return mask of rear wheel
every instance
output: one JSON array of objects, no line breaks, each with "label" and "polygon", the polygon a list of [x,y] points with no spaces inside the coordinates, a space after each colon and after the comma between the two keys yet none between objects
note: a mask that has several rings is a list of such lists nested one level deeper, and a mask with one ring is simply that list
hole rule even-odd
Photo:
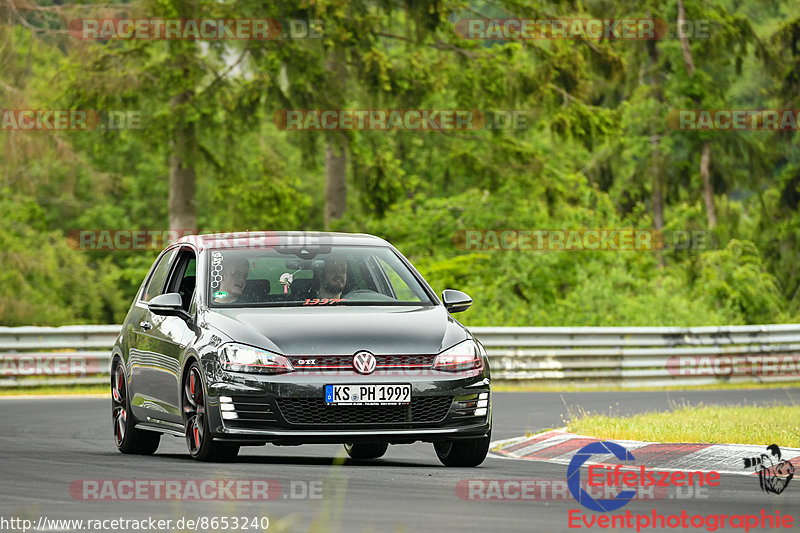
[{"label": "rear wheel", "polygon": [[121,363],[117,360],[112,371],[111,391],[112,395],[112,415],[113,429],[116,446],[120,452],[128,454],[139,454],[146,455],[153,454],[158,448],[161,436],[159,433],[137,429],[135,427],[135,421],[130,411],[127,382],[124,369]]},{"label": "rear wheel", "polygon": [[239,451],[239,445],[228,445],[213,441],[209,428],[206,413],[206,398],[200,366],[195,361],[191,366],[184,382],[183,409],[186,441],[189,452],[197,461],[225,462],[235,459]]},{"label": "rear wheel", "polygon": [[377,442],[375,443],[348,443],[344,444],[344,449],[351,458],[356,459],[376,459],[382,457],[386,452],[388,448],[388,442]]},{"label": "rear wheel", "polygon": [[485,459],[488,452],[491,439],[490,435],[482,438],[439,442],[434,443],[434,448],[439,459],[445,466],[458,467],[472,467],[480,465]]}]

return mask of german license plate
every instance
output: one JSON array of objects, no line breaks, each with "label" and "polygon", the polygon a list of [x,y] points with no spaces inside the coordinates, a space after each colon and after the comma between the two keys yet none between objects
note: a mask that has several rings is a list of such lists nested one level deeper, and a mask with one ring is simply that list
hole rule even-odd
[{"label": "german license plate", "polygon": [[411,402],[411,384],[379,384],[353,385],[344,384],[340,385],[325,385],[325,403],[332,405],[396,405],[407,404]]}]

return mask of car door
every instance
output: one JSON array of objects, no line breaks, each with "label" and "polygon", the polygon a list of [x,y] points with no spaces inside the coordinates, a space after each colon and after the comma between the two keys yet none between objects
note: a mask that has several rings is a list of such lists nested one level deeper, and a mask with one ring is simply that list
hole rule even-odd
[{"label": "car door", "polygon": [[[148,311],[151,327],[144,335],[148,336],[152,349],[148,379],[145,385],[148,397],[159,407],[152,417],[171,422],[182,423],[181,406],[181,368],[185,348],[195,335],[181,317],[156,315]],[[196,275],[196,253],[189,247],[181,247],[174,258],[162,293],[180,293],[183,298],[184,311],[190,312],[194,298]]]},{"label": "car door", "polygon": [[156,339],[152,334],[153,316],[146,304],[153,298],[163,293],[173,261],[179,248],[172,248],[164,251],[155,262],[141,290],[126,322],[130,346],[127,365],[130,383],[129,387],[133,411],[140,420],[144,420],[167,409],[160,405],[152,393],[154,389],[153,382],[158,380],[159,376],[154,367],[154,363],[158,358],[159,350]]}]

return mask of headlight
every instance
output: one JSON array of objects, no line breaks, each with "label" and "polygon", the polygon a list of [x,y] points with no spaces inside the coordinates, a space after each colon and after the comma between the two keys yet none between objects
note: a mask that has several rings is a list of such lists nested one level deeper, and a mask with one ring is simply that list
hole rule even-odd
[{"label": "headlight", "polygon": [[432,367],[434,370],[449,371],[458,371],[474,369],[481,369],[483,365],[482,353],[477,343],[471,340],[467,340],[456,345],[442,352],[436,356]]},{"label": "headlight", "polygon": [[218,353],[219,360],[223,370],[242,372],[277,373],[289,372],[294,370],[290,361],[284,356],[249,346],[237,344],[226,344],[221,347]]}]

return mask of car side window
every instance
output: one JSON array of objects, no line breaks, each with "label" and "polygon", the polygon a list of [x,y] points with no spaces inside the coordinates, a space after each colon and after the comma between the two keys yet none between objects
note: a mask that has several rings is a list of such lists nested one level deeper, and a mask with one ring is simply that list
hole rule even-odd
[{"label": "car side window", "polygon": [[158,261],[158,264],[154,267],[142,294],[142,301],[148,302],[154,297],[162,294],[169,268],[176,251],[172,250],[162,255]]},{"label": "car side window", "polygon": [[196,284],[196,257],[193,251],[187,250],[181,250],[176,261],[176,266],[168,283],[166,292],[176,292],[180,294],[182,298],[182,308],[188,312],[190,307],[195,290]]}]

